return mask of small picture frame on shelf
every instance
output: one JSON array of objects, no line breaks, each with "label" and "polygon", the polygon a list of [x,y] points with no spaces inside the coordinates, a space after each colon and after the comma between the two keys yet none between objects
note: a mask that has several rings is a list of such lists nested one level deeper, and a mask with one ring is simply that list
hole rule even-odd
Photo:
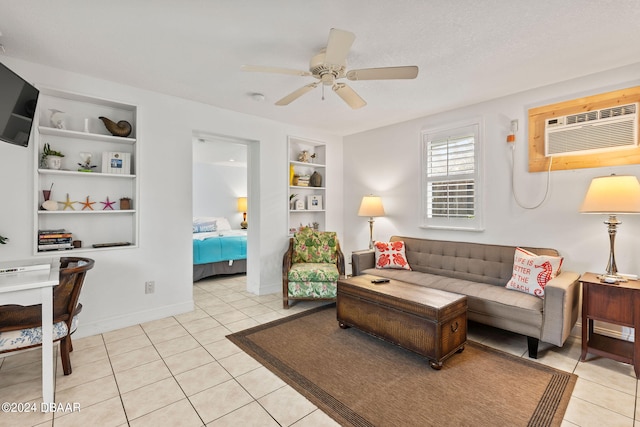
[{"label": "small picture frame on shelf", "polygon": [[311,196],[307,196],[307,209],[310,210],[322,210],[322,196],[318,195],[309,195]]},{"label": "small picture frame on shelf", "polygon": [[122,152],[102,152],[102,173],[114,174],[131,175],[131,154]]},{"label": "small picture frame on shelf", "polygon": [[305,205],[304,200],[296,200],[294,208],[296,209],[294,210],[305,210]]}]

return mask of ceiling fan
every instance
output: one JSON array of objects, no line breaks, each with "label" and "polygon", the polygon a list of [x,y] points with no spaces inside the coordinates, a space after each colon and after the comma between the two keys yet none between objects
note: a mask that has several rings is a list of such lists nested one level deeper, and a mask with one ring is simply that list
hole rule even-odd
[{"label": "ceiling fan", "polygon": [[324,94],[324,86],[330,86],[351,108],[356,109],[365,106],[366,102],[349,86],[336,80],[346,78],[351,81],[364,80],[410,79],[417,78],[418,66],[405,66],[359,69],[347,71],[346,58],[355,39],[355,35],[348,31],[332,28],[330,31],[327,46],[310,59],[309,71],[303,71],[285,68],[250,65],[244,65],[240,68],[244,71],[263,72],[301,76],[312,76],[319,81],[308,84],[298,89],[279,100],[274,105],[285,106],[322,84]]}]

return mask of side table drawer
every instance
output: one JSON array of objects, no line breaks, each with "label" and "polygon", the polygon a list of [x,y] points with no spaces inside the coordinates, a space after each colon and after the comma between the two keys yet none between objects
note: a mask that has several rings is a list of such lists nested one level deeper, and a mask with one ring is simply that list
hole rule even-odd
[{"label": "side table drawer", "polygon": [[613,285],[607,286],[587,284],[589,297],[586,303],[586,308],[589,318],[597,320],[603,320],[627,326],[633,326],[633,315],[634,311],[633,307],[634,303],[632,290],[622,288],[617,288]]}]

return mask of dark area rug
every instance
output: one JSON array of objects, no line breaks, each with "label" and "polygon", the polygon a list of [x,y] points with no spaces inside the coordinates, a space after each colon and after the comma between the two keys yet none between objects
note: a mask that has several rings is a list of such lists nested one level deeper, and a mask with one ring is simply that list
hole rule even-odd
[{"label": "dark area rug", "polygon": [[348,426],[559,426],[578,376],[468,341],[464,351],[446,360],[440,371],[431,369],[427,359],[352,328],[344,330],[339,328],[334,305],[328,305],[230,335],[229,339],[302,394],[339,423]]}]

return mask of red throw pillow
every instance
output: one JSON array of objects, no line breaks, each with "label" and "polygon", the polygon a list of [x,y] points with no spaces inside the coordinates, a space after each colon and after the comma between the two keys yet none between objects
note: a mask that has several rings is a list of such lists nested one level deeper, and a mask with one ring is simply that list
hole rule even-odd
[{"label": "red throw pillow", "polygon": [[402,269],[411,270],[405,254],[405,245],[403,241],[387,242],[378,242],[380,241],[374,243],[375,255],[375,267],[379,269],[391,268],[392,269]]},{"label": "red throw pillow", "polygon": [[512,277],[506,286],[506,288],[528,293],[544,299],[544,288],[549,281],[560,273],[561,266],[563,261],[562,257],[547,256],[543,255],[539,256],[533,253],[520,248],[516,248],[514,256],[514,264]]}]

